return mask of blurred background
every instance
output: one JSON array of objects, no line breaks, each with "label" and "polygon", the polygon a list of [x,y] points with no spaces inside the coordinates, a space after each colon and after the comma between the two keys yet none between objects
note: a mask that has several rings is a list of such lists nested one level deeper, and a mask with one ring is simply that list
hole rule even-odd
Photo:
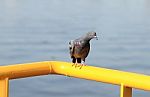
[{"label": "blurred background", "polygon": [[[21,63],[26,63],[40,61],[49,61],[53,60],[62,61],[71,61],[69,54],[68,47],[68,42],[73,39],[77,38],[89,31],[96,31],[99,38],[99,40],[92,40],[91,44],[92,49],[85,63],[94,66],[102,67],[120,70],[133,72],[145,74],[150,75],[150,7],[150,0],[0,0],[0,66],[5,65]],[[12,80],[10,82],[10,97],[77,97],[119,97],[119,86],[101,83],[97,82],[74,78],[57,75],[48,75],[46,76],[42,76],[27,78]],[[133,97],[150,97],[150,92],[144,91],[133,89]]]}]

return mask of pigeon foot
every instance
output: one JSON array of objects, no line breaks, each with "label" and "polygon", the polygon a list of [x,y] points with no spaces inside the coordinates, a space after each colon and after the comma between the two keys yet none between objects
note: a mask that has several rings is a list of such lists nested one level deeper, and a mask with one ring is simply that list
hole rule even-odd
[{"label": "pigeon foot", "polygon": [[86,64],[80,63],[81,64],[77,63],[73,63],[72,66],[73,67],[81,69],[83,66],[88,66]]},{"label": "pigeon foot", "polygon": [[79,67],[80,70],[83,66],[86,66],[86,64],[76,64],[75,68],[78,67]]}]

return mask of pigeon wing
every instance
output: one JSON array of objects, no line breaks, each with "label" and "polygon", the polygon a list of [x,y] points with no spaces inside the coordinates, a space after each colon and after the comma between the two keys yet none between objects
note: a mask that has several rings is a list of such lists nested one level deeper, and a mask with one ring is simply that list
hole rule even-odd
[{"label": "pigeon wing", "polygon": [[86,60],[84,59],[88,56],[90,49],[90,44],[88,42],[88,45],[87,43],[81,51],[81,57],[84,62]]},{"label": "pigeon wing", "polygon": [[73,57],[74,49],[75,48],[74,41],[72,39],[69,43],[69,46],[70,56]]}]

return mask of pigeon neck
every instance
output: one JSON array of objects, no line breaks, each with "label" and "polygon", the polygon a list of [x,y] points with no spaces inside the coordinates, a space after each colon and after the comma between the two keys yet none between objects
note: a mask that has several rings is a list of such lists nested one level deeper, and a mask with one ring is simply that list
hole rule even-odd
[{"label": "pigeon neck", "polygon": [[84,37],[83,37],[85,41],[89,42],[92,38],[90,38],[86,36]]}]

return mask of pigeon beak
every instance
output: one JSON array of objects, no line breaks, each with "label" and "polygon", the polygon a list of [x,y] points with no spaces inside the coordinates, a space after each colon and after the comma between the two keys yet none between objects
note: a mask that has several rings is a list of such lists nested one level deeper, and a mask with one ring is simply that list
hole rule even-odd
[{"label": "pigeon beak", "polygon": [[98,40],[98,37],[96,36],[93,37],[97,39],[95,40]]}]

